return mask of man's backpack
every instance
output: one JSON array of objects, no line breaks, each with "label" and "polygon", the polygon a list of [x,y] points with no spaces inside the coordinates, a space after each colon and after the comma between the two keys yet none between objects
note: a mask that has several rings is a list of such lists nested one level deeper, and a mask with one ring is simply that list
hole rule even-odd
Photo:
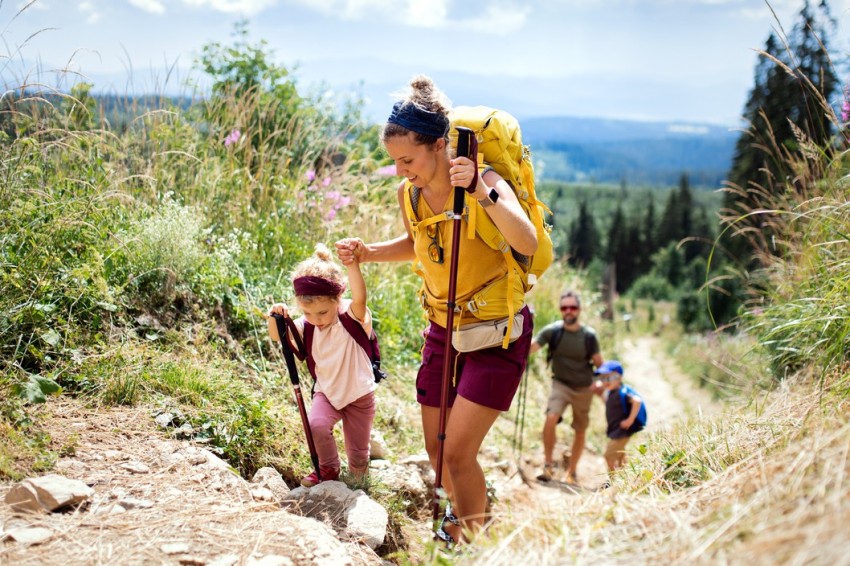
[{"label": "man's backpack", "polygon": [[[373,328],[370,335],[367,335],[363,326],[346,312],[339,315],[339,319],[342,325],[357,343],[367,354],[371,362],[375,382],[378,383],[387,377],[386,373],[381,367],[381,360],[377,335]],[[315,383],[316,378],[315,369],[315,361],[312,356],[312,343],[315,326],[305,321],[304,325],[303,348],[297,347],[292,349],[303,362],[306,358],[307,367]]]},{"label": "man's backpack", "polygon": [[[561,340],[565,331],[563,325],[559,325],[555,330],[550,337],[546,356],[547,365],[550,364],[554,355],[554,352]],[[584,334],[585,356],[589,365],[592,364],[593,335],[585,329],[581,328]]]},{"label": "man's backpack", "polygon": [[[489,320],[493,316],[508,317],[509,321],[502,347],[508,348],[512,329],[513,317],[522,305],[513,290],[518,289],[524,294],[531,290],[553,261],[553,245],[550,235],[552,227],[545,222],[545,213],[551,213],[548,207],[537,199],[530,150],[522,141],[519,123],[512,115],[504,111],[484,106],[460,106],[451,110],[449,116],[451,123],[449,136],[451,145],[457,147],[457,126],[469,128],[475,133],[478,144],[478,162],[480,167],[490,166],[511,186],[522,208],[535,227],[538,245],[535,254],[530,258],[513,251],[481,205],[470,195],[466,193],[464,213],[467,217],[468,229],[467,238],[474,238],[476,232],[489,247],[502,253],[508,266],[507,284],[504,290],[508,313],[487,313],[487,300],[474,300],[463,306],[473,313],[481,313],[482,320]],[[415,214],[409,189],[405,191],[406,208]]]},{"label": "man's backpack", "polygon": [[[627,430],[630,435],[645,429],[647,418],[646,404],[641,396],[641,406],[639,411],[632,426]],[[622,384],[619,390],[619,394],[624,408],[625,414],[628,416],[631,410],[629,405],[628,398],[629,395],[640,397],[640,396],[633,388],[626,384]]]}]

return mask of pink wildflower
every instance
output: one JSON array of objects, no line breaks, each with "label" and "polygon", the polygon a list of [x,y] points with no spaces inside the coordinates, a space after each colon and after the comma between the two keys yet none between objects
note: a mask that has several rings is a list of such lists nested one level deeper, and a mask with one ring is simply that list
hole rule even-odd
[{"label": "pink wildflower", "polygon": [[313,170],[308,170],[305,175],[306,179],[310,182],[314,180],[316,176],[316,172]]},{"label": "pink wildflower", "polygon": [[224,141],[224,147],[228,147],[238,142],[241,137],[241,133],[239,129],[233,128]]},{"label": "pink wildflower", "polygon": [[841,110],[842,112],[841,117],[844,124],[850,122],[850,85],[846,85],[843,91],[844,97],[842,108]]},{"label": "pink wildflower", "polygon": [[331,208],[326,215],[326,219],[330,221],[334,219],[337,213],[336,208]]},{"label": "pink wildflower", "polygon": [[328,187],[331,183],[331,178],[330,176],[323,178],[322,184],[324,187]]},{"label": "pink wildflower", "polygon": [[390,165],[384,166],[377,169],[376,172],[379,176],[385,177],[396,176],[397,174],[395,163]]}]

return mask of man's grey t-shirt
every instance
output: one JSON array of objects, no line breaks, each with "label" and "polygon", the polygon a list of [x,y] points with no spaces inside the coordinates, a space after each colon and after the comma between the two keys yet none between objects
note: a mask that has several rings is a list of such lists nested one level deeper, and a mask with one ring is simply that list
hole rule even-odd
[{"label": "man's grey t-shirt", "polygon": [[[552,372],[554,378],[569,386],[574,388],[591,386],[594,377],[593,368],[589,361],[590,357],[599,352],[599,344],[594,330],[590,327],[582,325],[577,332],[563,329],[563,333],[552,355]],[[534,339],[543,348],[547,348],[551,337],[559,328],[563,328],[563,321],[558,321],[545,326]],[[587,343],[585,336],[588,335]]]}]

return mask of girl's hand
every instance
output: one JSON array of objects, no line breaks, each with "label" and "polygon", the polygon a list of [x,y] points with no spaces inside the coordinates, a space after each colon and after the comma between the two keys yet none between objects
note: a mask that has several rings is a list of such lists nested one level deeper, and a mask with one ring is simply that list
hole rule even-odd
[{"label": "girl's hand", "polygon": [[346,238],[336,242],[335,245],[338,256],[343,265],[348,266],[355,263],[359,264],[364,262],[368,251],[364,242],[359,238]]},{"label": "girl's hand", "polygon": [[288,308],[286,304],[282,303],[276,303],[269,309],[268,316],[275,314],[281,315],[288,318]]},{"label": "girl's hand", "polygon": [[634,421],[629,419],[625,419],[620,422],[620,428],[624,430],[628,430],[632,425]]}]

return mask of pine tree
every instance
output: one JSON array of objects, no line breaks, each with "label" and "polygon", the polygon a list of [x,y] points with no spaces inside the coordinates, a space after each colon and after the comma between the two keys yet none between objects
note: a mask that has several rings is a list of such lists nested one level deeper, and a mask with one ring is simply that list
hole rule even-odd
[{"label": "pine tree", "polygon": [[641,234],[641,238],[644,248],[642,252],[639,256],[639,271],[643,274],[649,272],[652,267],[652,256],[658,249],[658,244],[656,238],[656,233],[658,229],[657,222],[654,199],[654,195],[649,193],[649,201],[647,205],[643,222],[643,229]]},{"label": "pine tree", "polygon": [[589,212],[587,200],[583,199],[579,203],[578,216],[573,222],[569,232],[568,255],[569,264],[576,267],[585,267],[600,254],[600,236],[593,217]]},{"label": "pine tree", "polygon": [[[788,189],[803,190],[809,181],[791,168],[789,157],[806,148],[809,143],[822,147],[827,147],[832,134],[828,112],[822,101],[830,101],[839,83],[829,60],[829,40],[835,25],[826,0],[820,0],[816,9],[812,9],[809,0],[805,1],[791,34],[783,40],[771,32],[755,70],[754,84],[744,110],[744,118],[749,126],[738,139],[728,178],[724,206],[726,221],[734,220],[753,210],[774,208],[776,199]],[[770,219],[763,214],[737,221],[735,230],[747,238],[733,238],[724,245],[738,256],[768,249]]]},{"label": "pine tree", "polygon": [[669,243],[677,243],[681,238],[681,225],[682,209],[679,200],[679,191],[672,190],[668,193],[668,197],[656,233],[656,245],[660,248],[666,247]]}]

